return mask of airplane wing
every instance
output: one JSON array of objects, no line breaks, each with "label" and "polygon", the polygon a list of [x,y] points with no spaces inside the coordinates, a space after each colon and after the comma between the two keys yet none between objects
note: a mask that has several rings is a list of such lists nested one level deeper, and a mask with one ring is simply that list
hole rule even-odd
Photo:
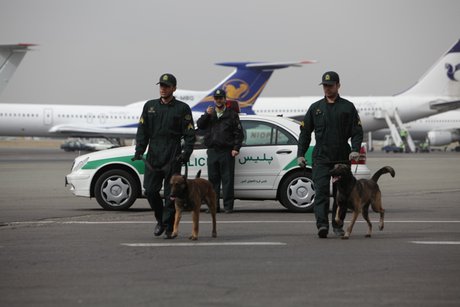
[{"label": "airplane wing", "polygon": [[137,130],[137,123],[134,127],[102,127],[86,126],[64,125],[56,125],[49,129],[49,133],[60,135],[68,137],[72,136],[73,137],[119,137],[134,138],[136,134]]},{"label": "airplane wing", "polygon": [[443,100],[439,100],[437,101],[433,101],[429,103],[431,109],[436,110],[442,112],[453,110],[460,108],[460,100],[453,100],[455,101],[449,100],[451,101]]}]

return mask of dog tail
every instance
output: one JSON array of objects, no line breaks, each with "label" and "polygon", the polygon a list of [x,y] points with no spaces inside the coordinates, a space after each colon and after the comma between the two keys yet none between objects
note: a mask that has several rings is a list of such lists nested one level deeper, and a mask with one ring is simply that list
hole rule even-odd
[{"label": "dog tail", "polygon": [[390,173],[393,178],[395,176],[395,172],[393,168],[389,166],[385,166],[380,169],[372,176],[371,180],[374,180],[372,181],[377,182],[381,175],[388,173]]},{"label": "dog tail", "polygon": [[201,168],[197,173],[195,178],[200,178],[201,174]]}]

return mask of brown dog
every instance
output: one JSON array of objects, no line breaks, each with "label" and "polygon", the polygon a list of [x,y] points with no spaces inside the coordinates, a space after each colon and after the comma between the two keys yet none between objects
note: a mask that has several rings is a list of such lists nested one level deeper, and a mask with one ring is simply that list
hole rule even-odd
[{"label": "brown dog", "polygon": [[191,240],[198,240],[199,224],[199,218],[201,203],[206,202],[212,217],[212,237],[217,237],[216,226],[216,194],[213,189],[212,185],[209,181],[199,177],[200,175],[200,170],[195,179],[186,179],[185,176],[179,175],[173,175],[171,178],[171,200],[175,201],[175,218],[172,236],[174,239],[178,234],[179,224],[183,210],[192,210],[192,219],[193,223],[191,236],[188,238]]},{"label": "brown dog", "polygon": [[368,231],[365,237],[371,237],[372,229],[372,225],[369,218],[369,204],[374,211],[380,213],[380,218],[379,229],[383,231],[384,225],[384,210],[382,206],[381,196],[381,192],[377,183],[380,176],[386,173],[390,173],[392,177],[396,176],[393,168],[389,166],[383,167],[376,172],[371,179],[363,179],[357,180],[352,174],[350,166],[346,164],[336,164],[330,172],[333,182],[336,182],[337,188],[337,193],[336,200],[338,205],[335,220],[340,225],[344,223],[340,219],[340,210],[345,210],[349,208],[353,210],[353,215],[350,224],[346,230],[345,234],[341,239],[348,239],[359,214],[361,212],[368,225]]}]

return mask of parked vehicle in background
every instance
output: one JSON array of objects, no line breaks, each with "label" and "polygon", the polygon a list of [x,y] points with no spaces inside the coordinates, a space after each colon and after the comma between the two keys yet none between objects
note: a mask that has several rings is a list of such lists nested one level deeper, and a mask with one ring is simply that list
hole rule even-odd
[{"label": "parked vehicle in background", "polygon": [[76,138],[78,139],[70,138],[63,143],[63,144],[59,147],[65,151],[96,151],[108,149],[118,147],[118,146],[104,139],[84,139]]}]

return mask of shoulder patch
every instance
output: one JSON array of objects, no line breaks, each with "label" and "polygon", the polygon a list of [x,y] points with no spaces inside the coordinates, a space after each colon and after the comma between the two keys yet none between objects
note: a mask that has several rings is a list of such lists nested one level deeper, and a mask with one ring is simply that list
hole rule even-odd
[{"label": "shoulder patch", "polygon": [[186,114],[185,116],[185,120],[189,121],[189,120],[193,119],[192,118],[190,114]]},{"label": "shoulder patch", "polygon": [[144,120],[142,116],[141,115],[139,122],[141,125],[144,124]]}]

